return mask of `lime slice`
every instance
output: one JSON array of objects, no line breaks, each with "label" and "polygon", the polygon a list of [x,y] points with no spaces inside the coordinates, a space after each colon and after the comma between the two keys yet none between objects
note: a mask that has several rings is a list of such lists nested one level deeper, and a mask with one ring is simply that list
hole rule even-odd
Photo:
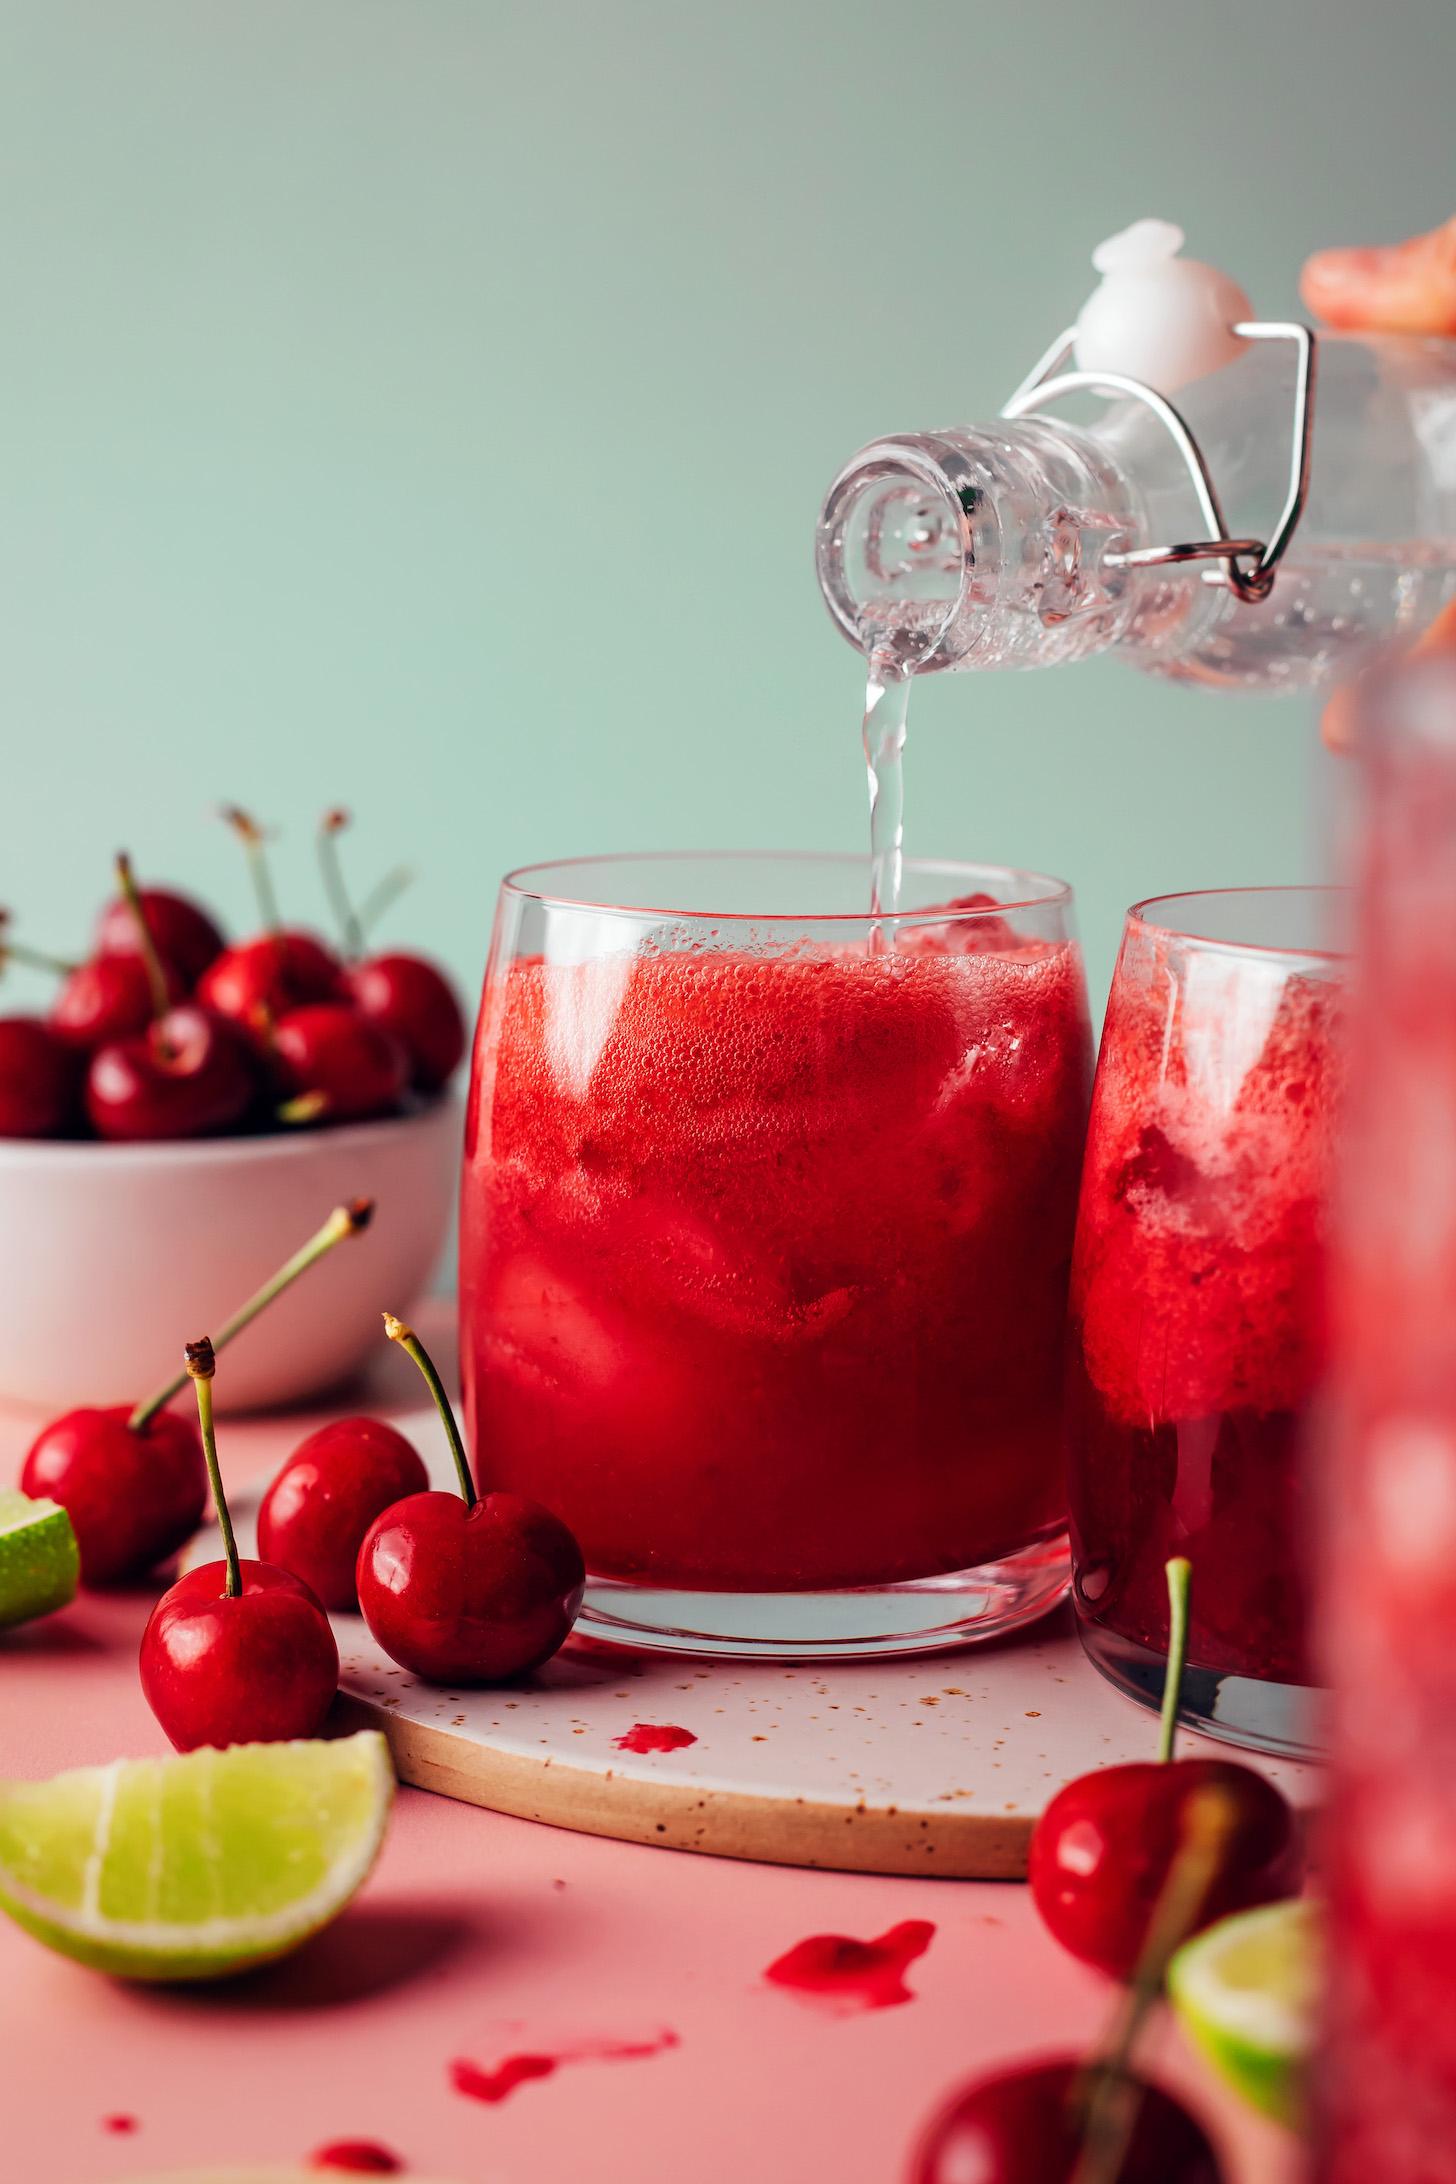
[{"label": "lime slice", "polygon": [[80,1564],[76,1538],[67,1511],[52,1500],[30,1497],[14,1489],[0,1488],[0,1630],[59,1609],[75,1598]]},{"label": "lime slice", "polygon": [[180,1980],[219,1977],[286,1953],[335,1917],[364,1881],[382,1842],[395,1780],[384,1738],[371,1730],[337,1741],[255,1744],[78,1770],[41,1782],[0,1784],[0,1905],[34,1936],[71,1958],[110,1973],[138,1979]]},{"label": "lime slice", "polygon": [[1295,2126],[1301,2118],[1304,2070],[1313,2042],[1321,1975],[1321,1929],[1319,1909],[1306,1900],[1290,1900],[1228,1917],[1194,1938],[1173,1957],[1169,1971],[1169,1992],[1186,2029],[1219,2073],[1255,2108],[1281,2122]]}]

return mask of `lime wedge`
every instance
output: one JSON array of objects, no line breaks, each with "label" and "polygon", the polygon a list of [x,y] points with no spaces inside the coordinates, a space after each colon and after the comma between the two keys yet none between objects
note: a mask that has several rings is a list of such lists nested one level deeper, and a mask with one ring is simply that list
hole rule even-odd
[{"label": "lime wedge", "polygon": [[1292,2127],[1301,2120],[1304,2071],[1313,2043],[1321,1976],[1321,1928],[1319,1910],[1306,1900],[1289,1900],[1228,1917],[1191,1940],[1171,1959],[1168,1990],[1187,2031],[1219,2073],[1257,2110]]},{"label": "lime wedge", "polygon": [[376,1731],[338,1740],[244,1745],[78,1770],[41,1782],[0,1784],[0,1906],[33,1935],[68,1957],[107,1972],[136,1979],[183,1980],[219,1977],[287,1953],[336,1916],[370,1871],[383,1837],[395,1782],[384,1738]]},{"label": "lime wedge", "polygon": [[76,1538],[67,1511],[52,1500],[30,1497],[14,1489],[0,1488],[0,1630],[57,1610],[75,1597],[80,1564]]}]

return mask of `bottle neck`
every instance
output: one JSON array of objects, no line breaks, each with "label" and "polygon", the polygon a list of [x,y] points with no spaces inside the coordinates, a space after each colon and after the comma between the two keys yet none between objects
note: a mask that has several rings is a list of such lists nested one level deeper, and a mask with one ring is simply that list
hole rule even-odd
[{"label": "bottle neck", "polygon": [[1119,641],[1133,612],[1138,584],[1128,571],[1105,566],[1106,553],[1134,542],[1139,527],[1135,492],[1101,445],[1074,429],[1037,419],[992,424],[875,442],[854,458],[831,486],[820,518],[816,556],[820,585],[833,618],[852,643],[910,673],[947,668],[1045,665],[1087,656]]}]

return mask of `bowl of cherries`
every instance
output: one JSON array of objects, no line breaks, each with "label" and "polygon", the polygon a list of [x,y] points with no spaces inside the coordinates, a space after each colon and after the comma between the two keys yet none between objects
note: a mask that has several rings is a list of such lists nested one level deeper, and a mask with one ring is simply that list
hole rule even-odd
[{"label": "bowl of cherries", "polygon": [[300,1207],[370,1196],[382,1210],[358,1248],[323,1267],[280,1339],[240,1340],[228,1374],[227,1405],[245,1410],[297,1401],[347,1379],[370,1355],[378,1295],[415,1296],[425,1287],[447,1234],[458,1165],[461,1107],[449,1088],[467,1045],[460,1000],[446,976],[422,955],[367,946],[370,905],[356,913],[343,888],[336,843],[347,815],[328,813],[319,832],[325,879],[341,925],[338,946],[280,920],[259,828],[245,813],[226,814],[249,854],[259,898],[259,930],[230,941],[208,909],[181,893],[136,881],[125,857],[84,961],[42,955],[0,923],[0,972],[15,963],[52,975],[49,1007],[28,1013],[0,1008],[0,1231],[7,1241],[0,1281],[0,1398],[49,1407],[120,1400],[140,1372],[161,1374],[174,1351],[176,1327],[220,1319],[229,1298],[263,1282],[296,1239]]}]

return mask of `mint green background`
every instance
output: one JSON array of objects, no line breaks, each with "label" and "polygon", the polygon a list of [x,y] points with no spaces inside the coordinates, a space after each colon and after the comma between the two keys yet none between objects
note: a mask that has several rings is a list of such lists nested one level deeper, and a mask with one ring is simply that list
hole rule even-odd
[{"label": "mint green background", "polygon": [[[210,806],[234,797],[283,826],[278,873],[290,913],[320,915],[308,836],[326,803],[354,807],[353,868],[361,883],[403,856],[421,875],[393,927],[478,980],[499,872],[512,862],[612,847],[863,844],[857,663],[822,614],[810,566],[811,526],[826,479],[864,438],[991,411],[1083,297],[1093,243],[1142,212],[1172,215],[1271,312],[1291,308],[1298,261],[1315,244],[1404,233],[1451,210],[1450,0],[1357,10],[1345,0],[1032,6],[956,4],[470,5],[454,0],[11,0],[0,8],[0,527],[3,898],[36,941],[79,947],[116,846],[245,916],[245,883]],[[1105,662],[1044,675],[942,678],[916,694],[909,779],[910,847],[1040,864],[1075,880],[1095,985],[1105,977],[1122,905],[1157,888],[1300,877],[1318,866],[1319,760],[1308,708],[1177,691]],[[15,973],[9,1006],[43,991]]]}]

